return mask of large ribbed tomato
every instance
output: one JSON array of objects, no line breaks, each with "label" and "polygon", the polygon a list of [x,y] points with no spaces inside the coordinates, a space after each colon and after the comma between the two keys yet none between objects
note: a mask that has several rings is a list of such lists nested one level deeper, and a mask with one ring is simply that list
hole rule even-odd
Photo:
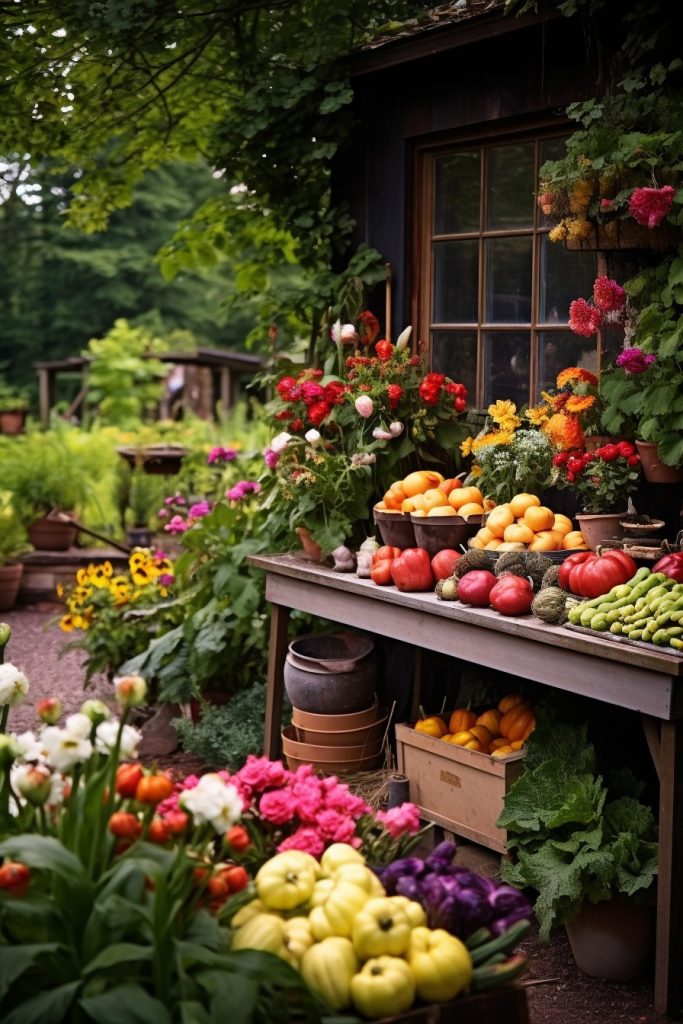
[{"label": "large ribbed tomato", "polygon": [[637,566],[633,559],[623,551],[618,549],[611,549],[603,553],[588,552],[589,557],[574,565],[569,569],[568,586],[571,592],[585,598],[595,598],[607,593],[615,586],[628,582],[637,573]]}]

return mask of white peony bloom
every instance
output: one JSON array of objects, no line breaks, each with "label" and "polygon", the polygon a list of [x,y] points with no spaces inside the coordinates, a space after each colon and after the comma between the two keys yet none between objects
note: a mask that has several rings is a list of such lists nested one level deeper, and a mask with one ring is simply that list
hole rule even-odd
[{"label": "white peony bloom", "polygon": [[17,667],[10,663],[0,664],[0,706],[8,705],[12,707],[19,705],[27,695],[29,688],[29,684],[27,678]]},{"label": "white peony bloom", "polygon": [[210,823],[218,835],[222,834],[241,817],[243,805],[241,796],[235,786],[225,782],[216,774],[210,773],[202,776],[196,787],[182,792],[179,799],[181,808],[192,815],[196,824]]},{"label": "white peony bloom", "polygon": [[92,727],[92,720],[85,714],[78,712],[67,717],[64,725],[64,729],[75,737],[82,738],[89,738]]},{"label": "white peony bloom", "polygon": [[281,432],[272,439],[269,446],[272,451],[279,453],[283,451],[287,446],[292,437],[293,436],[286,432]]},{"label": "white peony bloom", "polygon": [[65,729],[54,726],[48,726],[42,731],[41,738],[44,755],[51,766],[58,771],[68,771],[77,764],[87,761],[91,755],[93,749],[90,740],[79,736]]},{"label": "white peony bloom", "polygon": [[[115,745],[120,723],[117,719],[110,719],[99,724],[96,729],[95,740],[96,749],[101,753],[107,754],[113,750]],[[137,749],[142,739],[142,735],[140,731],[129,725],[124,725],[121,736],[120,747],[120,760],[134,760],[137,756]]]},{"label": "white peony bloom", "polygon": [[21,751],[20,756],[24,762],[43,761],[43,746],[41,738],[36,736],[31,730],[20,734],[12,734]]},{"label": "white peony bloom", "polygon": [[314,445],[321,440],[321,434],[316,429],[312,428],[306,432],[304,436],[306,441],[310,444]]}]

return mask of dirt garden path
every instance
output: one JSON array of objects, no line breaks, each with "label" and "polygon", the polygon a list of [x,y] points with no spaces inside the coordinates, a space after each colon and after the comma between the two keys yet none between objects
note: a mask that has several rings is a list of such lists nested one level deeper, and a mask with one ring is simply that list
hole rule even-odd
[{"label": "dirt garden path", "polygon": [[[672,1024],[672,1018],[661,1017],[652,1010],[651,982],[624,984],[612,984],[589,978],[577,970],[563,930],[559,931],[550,944],[541,944],[534,930],[519,949],[529,957],[530,968],[524,979],[527,983],[531,1024]],[[82,653],[74,650],[59,657],[67,637],[56,624],[61,610],[58,605],[46,604],[23,607],[0,614],[0,619],[12,627],[12,636],[6,650],[6,658],[24,671],[30,682],[29,700],[10,712],[9,729],[19,733],[36,725],[35,704],[41,697],[54,696],[61,700],[66,714],[76,711],[86,697],[96,697],[111,703],[111,687],[103,676],[96,677],[87,690],[83,690]],[[159,757],[158,761],[180,778],[197,768],[196,762],[177,751]],[[477,847],[472,847],[467,851],[479,870],[494,874],[497,862],[493,856]]]}]

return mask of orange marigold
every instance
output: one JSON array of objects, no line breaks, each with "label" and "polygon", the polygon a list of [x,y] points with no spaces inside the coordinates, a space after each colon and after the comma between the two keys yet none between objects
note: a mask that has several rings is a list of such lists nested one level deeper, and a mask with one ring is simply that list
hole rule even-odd
[{"label": "orange marigold", "polygon": [[596,400],[594,396],[588,395],[585,396],[573,395],[568,398],[565,407],[566,412],[575,414],[579,414],[586,411],[594,406]]},{"label": "orange marigold", "polygon": [[560,388],[569,382],[570,384],[581,382],[587,383],[593,386],[597,386],[598,380],[595,374],[583,368],[577,367],[567,367],[558,374],[556,382],[557,387]]},{"label": "orange marigold", "polygon": [[583,449],[585,440],[578,416],[560,412],[554,414],[542,428],[549,438],[554,446],[562,450],[577,448]]}]

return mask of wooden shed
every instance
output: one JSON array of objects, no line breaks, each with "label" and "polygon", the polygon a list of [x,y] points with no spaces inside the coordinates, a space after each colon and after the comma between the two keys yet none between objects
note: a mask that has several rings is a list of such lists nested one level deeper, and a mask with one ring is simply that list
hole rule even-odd
[{"label": "wooden shed", "polygon": [[[336,161],[336,196],[348,199],[357,222],[356,241],[376,247],[391,265],[393,282],[392,335],[409,323],[426,349],[431,368],[466,383],[472,404],[483,408],[500,397],[532,402],[563,366],[578,365],[595,370],[600,359],[596,339],[579,338],[566,327],[570,300],[590,295],[599,259],[595,251],[571,252],[547,239],[553,224],[536,205],[538,170],[545,160],[558,157],[570,128],[564,110],[569,103],[595,94],[599,87],[597,54],[576,18],[564,18],[556,8],[520,16],[505,12],[502,0],[461,0],[435,9],[427,23],[418,22],[397,36],[378,40],[355,56],[351,65],[357,128],[349,146]],[[616,340],[602,338],[602,345],[616,345]]]}]

